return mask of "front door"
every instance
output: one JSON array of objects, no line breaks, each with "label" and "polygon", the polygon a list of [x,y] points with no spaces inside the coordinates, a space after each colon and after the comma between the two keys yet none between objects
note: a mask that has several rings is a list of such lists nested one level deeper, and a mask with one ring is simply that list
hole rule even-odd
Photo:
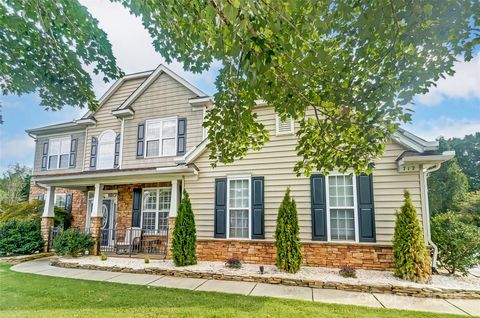
[{"label": "front door", "polygon": [[108,199],[103,199],[102,206],[103,221],[102,228],[102,237],[101,246],[108,246],[112,244],[112,240],[114,237],[115,212],[114,205],[114,198],[106,198]]}]

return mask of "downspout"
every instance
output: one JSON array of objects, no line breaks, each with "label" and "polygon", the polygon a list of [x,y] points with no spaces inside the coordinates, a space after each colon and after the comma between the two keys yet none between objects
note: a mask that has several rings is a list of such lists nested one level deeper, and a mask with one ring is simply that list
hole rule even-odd
[{"label": "downspout", "polygon": [[432,272],[435,273],[437,272],[436,267],[438,255],[438,248],[431,238],[430,219],[429,203],[428,196],[428,185],[427,181],[429,174],[436,171],[440,169],[441,164],[437,164],[434,166],[423,170],[424,186],[425,210],[426,225],[427,241],[432,247],[434,252],[433,251],[432,264]]}]

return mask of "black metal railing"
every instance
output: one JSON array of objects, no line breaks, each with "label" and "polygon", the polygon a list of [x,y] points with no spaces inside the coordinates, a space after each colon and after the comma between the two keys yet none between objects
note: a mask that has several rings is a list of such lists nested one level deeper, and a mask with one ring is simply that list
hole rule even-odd
[{"label": "black metal railing", "polygon": [[102,229],[100,237],[100,251],[126,255],[139,254],[154,254],[162,256],[166,256],[168,249],[168,228],[162,229],[152,230],[130,227],[131,228],[113,229]]},{"label": "black metal railing", "polygon": [[[168,250],[168,233],[170,229],[166,228],[154,230],[131,227],[129,228],[101,229],[99,239],[100,252],[109,253],[113,253],[121,255],[152,254],[166,257]],[[62,230],[64,229],[60,227],[49,227],[48,238],[46,243],[49,251],[53,251],[53,241]],[[86,229],[76,228],[77,231],[87,233],[94,234],[93,229]]]}]

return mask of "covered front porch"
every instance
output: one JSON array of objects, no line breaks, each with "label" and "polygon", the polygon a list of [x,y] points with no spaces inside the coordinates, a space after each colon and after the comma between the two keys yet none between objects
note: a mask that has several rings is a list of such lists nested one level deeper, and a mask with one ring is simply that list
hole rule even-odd
[{"label": "covered front porch", "polygon": [[119,171],[107,174],[103,172],[87,173],[71,176],[36,178],[36,183],[41,184],[45,189],[45,205],[42,217],[42,234],[46,242],[46,248],[51,250],[53,241],[60,229],[53,227],[55,193],[58,188],[73,190],[74,201],[77,205],[72,211],[73,220],[72,225],[78,231],[90,233],[95,242],[93,254],[106,253],[113,253],[119,255],[156,255],[160,257],[167,257],[174,224],[183,188],[183,177],[187,175],[196,175],[196,169],[187,167],[177,167],[168,170],[162,169],[134,171],[126,175]]}]

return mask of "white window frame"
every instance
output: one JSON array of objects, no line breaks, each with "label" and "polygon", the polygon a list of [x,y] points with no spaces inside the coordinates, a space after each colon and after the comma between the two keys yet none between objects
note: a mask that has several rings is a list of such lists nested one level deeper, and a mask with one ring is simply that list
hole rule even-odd
[{"label": "white window frame", "polygon": [[[325,180],[326,198],[327,228],[327,238],[329,242],[342,243],[359,243],[359,232],[358,213],[357,192],[356,175],[349,173],[344,173],[334,172],[326,175]],[[331,240],[331,222],[330,218],[331,214],[330,212],[331,208],[330,206],[329,189],[329,176],[347,176],[352,175],[353,195],[353,200],[354,220],[355,240]],[[351,207],[332,207],[335,209],[351,209]]]},{"label": "white window frame", "polygon": [[[242,175],[244,176],[227,176],[227,192],[226,201],[227,199],[226,206],[227,210],[226,217],[227,221],[226,232],[227,230],[226,237],[227,239],[240,240],[250,240],[251,238],[252,227],[251,224],[252,217],[251,212],[252,214],[251,207],[251,176]],[[230,235],[230,180],[248,180],[248,238],[239,238],[235,237],[231,238]]]},{"label": "white window frame", "polygon": [[[97,164],[96,169],[98,170],[109,169],[113,169],[115,164],[115,146],[117,134],[111,129],[109,129],[104,131],[99,135],[97,147],[98,147],[97,152]],[[102,167],[99,165],[100,161],[100,157],[101,143],[102,137],[103,137],[108,133],[112,133],[114,134],[113,145],[113,153],[111,153],[111,160],[112,166]]]},{"label": "white window frame", "polygon": [[[69,169],[70,165],[71,143],[71,136],[58,136],[60,137],[49,138],[48,148],[47,163],[47,170],[60,170]],[[55,154],[51,154],[51,143],[54,141],[59,141],[60,143],[59,148],[59,152]],[[68,155],[67,166],[68,167],[60,168],[60,159],[61,155]],[[68,140],[69,147],[68,149],[68,153],[62,153],[61,150],[61,142],[67,140]],[[50,157],[55,155],[58,156],[57,164],[55,168],[50,168]]]},{"label": "white window frame", "polygon": [[275,117],[275,128],[276,134],[277,136],[284,135],[290,135],[294,134],[294,121],[292,117],[287,117],[287,120],[290,120],[290,131],[280,131],[280,123],[282,122],[280,116],[276,112]]},{"label": "white window frame", "polygon": [[[66,193],[55,193],[54,204],[54,205],[58,207],[65,208],[66,200]],[[63,197],[64,199],[65,204],[63,206],[59,206],[58,203],[58,199],[59,197]]]},{"label": "white window frame", "polygon": [[[170,194],[172,197],[172,188],[170,187],[151,187],[149,188],[142,188],[141,204],[140,227],[143,231],[143,216],[144,212],[154,212],[155,214],[155,229],[145,229],[145,231],[160,231],[159,226],[159,214],[162,213],[168,212],[167,221],[168,223],[168,217],[170,212],[170,208],[167,210],[160,210],[159,208],[160,190],[170,190]],[[154,210],[151,209],[145,210],[144,205],[144,191],[154,191],[152,190],[156,190],[156,209]],[[171,204],[171,196],[170,198],[170,206]]]},{"label": "white window frame", "polygon": [[[178,116],[172,117],[160,118],[145,120],[145,131],[144,135],[145,139],[144,146],[144,158],[148,158],[169,157],[175,157],[177,152],[178,132]],[[174,144],[175,142],[174,149],[174,154],[170,155],[162,155],[163,151],[163,122],[168,121],[172,121],[175,120],[175,131]],[[161,123],[160,128],[160,134],[159,139],[151,139],[147,138],[148,125],[153,123]],[[147,149],[148,141],[154,141],[159,140],[159,151],[158,155],[152,156],[147,156]]]}]

